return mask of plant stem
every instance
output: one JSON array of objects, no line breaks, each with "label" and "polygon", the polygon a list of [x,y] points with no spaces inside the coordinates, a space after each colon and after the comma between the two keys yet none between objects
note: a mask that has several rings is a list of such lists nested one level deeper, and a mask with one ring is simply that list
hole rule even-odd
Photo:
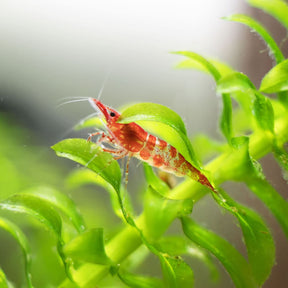
[{"label": "plant stem", "polygon": [[[107,243],[106,248],[106,252],[111,259],[116,263],[120,263],[138,248],[142,243],[141,238],[137,230],[128,224],[120,233]],[[229,151],[222,154],[213,160],[205,167],[213,176],[214,183],[218,186],[225,181],[231,179],[231,175],[238,173],[239,167],[238,156],[238,152],[231,149]],[[79,268],[75,274],[75,279],[77,283],[81,283],[81,287],[84,288],[96,287],[100,280],[106,276],[109,272],[109,266],[86,264]],[[272,151],[273,151],[273,139],[272,135],[260,130],[250,136],[249,147],[249,152],[253,159],[259,159]],[[192,198],[197,201],[207,194],[211,190],[205,189],[198,183],[189,179],[187,179],[172,190],[170,197],[176,199]],[[288,118],[285,111],[282,115],[275,120],[275,133],[277,140],[281,143],[285,143],[288,139]],[[67,288],[78,287],[67,279],[58,287]],[[137,227],[144,227],[144,219],[143,214],[135,221]]]}]

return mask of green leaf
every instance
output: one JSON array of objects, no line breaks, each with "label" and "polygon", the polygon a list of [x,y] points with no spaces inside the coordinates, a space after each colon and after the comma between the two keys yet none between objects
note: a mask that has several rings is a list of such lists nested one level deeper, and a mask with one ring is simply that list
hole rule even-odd
[{"label": "green leaf", "polygon": [[[223,108],[222,114],[220,120],[220,127],[222,132],[226,138],[229,143],[230,143],[232,136],[233,138],[232,119],[232,104],[231,100],[230,95],[226,94],[222,94]],[[203,70],[213,76],[214,79],[217,84],[221,77],[221,76],[220,72],[216,69],[214,65],[206,59],[200,55],[196,53],[192,52],[183,51],[181,52],[176,52],[173,54],[177,54],[182,55],[188,57],[190,61],[194,61],[196,63],[195,65],[198,69]]]},{"label": "green leaf", "polygon": [[[244,182],[256,195],[270,210],[277,220],[281,226],[287,238],[288,238],[288,203],[281,196],[269,183],[265,178],[262,172],[261,166],[255,161],[251,158],[248,150],[249,146],[249,138],[245,137],[239,137],[233,139],[234,141],[233,145],[237,152],[237,158],[238,159],[234,158],[235,167],[232,166],[232,162],[229,170],[225,172],[225,179]],[[218,173],[223,173],[220,167]]]},{"label": "green leaf", "polygon": [[118,192],[120,191],[121,179],[121,171],[119,165],[116,160],[113,159],[113,156],[108,153],[103,152],[101,148],[95,144],[87,141],[83,139],[66,139],[52,146],[52,148],[58,156],[70,159],[81,164],[90,169],[102,177],[106,181]]},{"label": "green leaf", "polygon": [[187,237],[192,241],[203,248],[207,249],[210,252],[220,261],[230,275],[234,283],[237,288],[250,288],[259,286],[256,284],[251,272],[250,266],[245,259],[230,243],[214,233],[203,228],[187,217],[181,218],[182,226],[184,232]]},{"label": "green leaf", "polygon": [[186,130],[185,125],[180,116],[175,112],[167,107],[160,104],[152,103],[138,103],[133,105],[129,106],[122,112],[120,117],[118,121],[120,123],[127,123],[139,121],[157,121],[162,122],[167,125],[173,128],[177,131],[182,133],[182,134],[186,135]]},{"label": "green leaf", "polygon": [[259,199],[267,206],[277,220],[285,234],[288,240],[288,205],[287,201],[283,198],[281,196],[269,183],[269,182],[264,179],[259,178],[255,177],[254,179],[252,178],[246,180],[246,184],[250,189],[250,190],[256,194]]},{"label": "green leaf", "polygon": [[5,274],[1,268],[0,271],[0,287],[3,288],[9,288],[7,280]]},{"label": "green leaf", "polygon": [[103,120],[98,117],[94,117],[92,118],[84,119],[84,120],[77,124],[74,128],[75,130],[79,130],[88,128],[101,129],[105,128],[105,125],[103,124]]},{"label": "green leaf", "polygon": [[282,0],[247,0],[250,5],[257,8],[262,9],[262,10],[276,18],[282,25],[288,29],[288,17],[287,19],[288,11],[288,6],[286,2]]},{"label": "green leaf", "polygon": [[274,113],[272,105],[269,99],[258,92],[256,92],[255,95],[256,96],[253,107],[253,111],[254,111],[257,122],[260,128],[264,130],[264,131],[268,131],[274,134]]},{"label": "green leaf", "polygon": [[147,239],[152,238],[152,240],[159,237],[169,226],[174,219],[183,215],[190,214],[192,211],[193,203],[193,199],[173,200],[165,198],[149,186],[145,194],[144,205],[144,214],[145,236],[147,233]]},{"label": "green leaf", "polygon": [[[185,60],[184,60],[177,64],[176,67],[176,68],[183,69],[194,69],[199,70],[206,73],[211,74],[204,64],[203,66],[199,61],[190,58]],[[232,68],[225,63],[214,59],[208,59],[208,62],[212,64],[220,74],[222,76],[224,76],[233,73],[234,71]]]},{"label": "green leaf", "polygon": [[128,287],[135,288],[156,288],[163,287],[161,282],[160,279],[149,277],[142,276],[130,273],[122,269],[121,268],[118,272],[118,275],[122,282],[125,283]]},{"label": "green leaf", "polygon": [[251,269],[254,276],[259,286],[263,284],[270,274],[275,262],[275,246],[272,235],[267,226],[258,214],[251,210],[246,207],[239,204],[222,191],[220,197],[214,193],[213,195],[216,200],[218,204],[227,210],[237,218],[241,227],[243,234],[248,254],[249,262],[251,265]]},{"label": "green leaf", "polygon": [[266,93],[275,93],[288,90],[288,59],[273,67],[267,74],[266,74],[262,80],[259,91]]},{"label": "green leaf", "polygon": [[190,61],[191,66],[193,65],[192,63],[194,62],[194,67],[192,67],[209,73],[214,79],[216,83],[220,78],[221,76],[219,72],[213,64],[208,60],[202,56],[194,52],[184,51],[180,51],[178,52],[173,52],[173,54],[182,55],[188,57]]},{"label": "green leaf", "polygon": [[229,143],[230,143],[233,136],[232,117],[232,103],[231,98],[229,94],[222,94],[223,106],[222,115],[221,113],[220,122],[220,127],[222,132],[226,138],[228,142]]},{"label": "green leaf", "polygon": [[[18,243],[21,248],[24,257],[25,273],[26,281],[29,288],[32,288],[31,273],[31,263],[30,250],[26,236],[24,234],[18,226],[6,219],[2,218],[0,218],[0,227],[5,230],[12,235],[12,236]],[[0,287],[6,287],[8,288],[8,286],[4,272],[0,269]]]},{"label": "green leaf", "polygon": [[220,79],[217,83],[217,92],[220,93],[232,93],[238,91],[247,92],[247,90],[254,90],[255,88],[253,84],[249,78],[244,74],[239,72],[233,72],[233,73],[226,75]]},{"label": "green leaf", "polygon": [[36,219],[43,224],[57,236],[57,238],[61,239],[61,235],[62,223],[61,219],[58,213],[56,213],[54,209],[52,209],[49,202],[43,199],[40,200],[39,197],[27,194],[22,193],[20,194],[15,194],[10,197],[1,203],[0,202],[0,207],[3,209],[8,210],[13,212],[17,212],[24,213],[31,216]]},{"label": "green leaf", "polygon": [[199,260],[199,263],[204,264],[209,270],[212,281],[216,281],[219,277],[219,272],[213,260],[206,250],[203,249],[197,245],[195,245],[188,239],[181,236],[168,236],[164,237],[161,237],[159,241],[155,244],[158,250],[162,251],[162,253],[166,253],[172,256],[179,256],[186,255]]},{"label": "green leaf", "polygon": [[164,279],[165,287],[170,288],[189,288],[194,287],[194,275],[189,265],[188,265],[179,257],[173,257],[161,255],[160,258]]},{"label": "green leaf", "polygon": [[102,151],[100,147],[93,143],[82,139],[66,139],[52,146],[58,156],[67,158],[79,163],[90,169],[96,173],[112,186],[116,192],[123,216],[127,222],[133,226],[135,226],[134,220],[131,216],[131,210],[130,212],[132,206],[129,202],[128,194],[123,197],[124,190],[122,192],[121,185],[121,171],[118,162],[114,160],[112,155],[108,153]]},{"label": "green leaf", "polygon": [[217,84],[217,92],[220,93],[226,93],[231,94],[232,97],[236,99],[243,108],[246,113],[246,117],[250,117],[252,113],[252,111],[251,107],[255,97],[254,95],[255,91],[255,88],[253,84],[250,80],[245,74],[238,72],[234,72],[227,75],[226,75],[219,80]]},{"label": "green leaf", "polygon": [[38,187],[23,191],[24,194],[29,194],[39,198],[39,200],[42,199],[46,200],[48,202],[54,207],[60,210],[73,224],[76,229],[79,233],[85,230],[85,226],[84,220],[78,210],[73,201],[66,195],[56,190],[49,187],[43,187]]},{"label": "green leaf", "polygon": [[53,232],[57,240],[57,244],[58,252],[61,257],[67,273],[68,277],[72,279],[69,270],[69,264],[66,260],[62,252],[62,248],[64,243],[62,236],[62,221],[58,213],[52,208],[49,202],[34,195],[21,193],[22,194],[15,194],[8,198],[0,204],[0,208],[11,211],[12,212],[23,213],[33,217],[35,219],[44,225],[49,230]]},{"label": "green leaf", "polygon": [[65,245],[63,250],[67,257],[71,257],[74,261],[87,262],[96,264],[109,265],[113,264],[106,254],[104,245],[103,230],[102,228],[97,228],[86,231],[75,238]]},{"label": "green leaf", "polygon": [[146,180],[149,185],[151,185],[152,188],[160,194],[164,196],[165,197],[167,197],[169,194],[170,189],[169,189],[168,185],[155,175],[151,166],[146,163],[143,163],[143,166]]},{"label": "green leaf", "polygon": [[[224,17],[224,19],[241,23],[246,25],[256,32],[261,36],[268,46],[270,51],[270,54],[274,56],[277,64],[281,62],[285,59],[282,53],[277,44],[263,25],[254,19],[246,15],[240,14],[235,14],[233,15],[228,17]],[[274,2],[272,1],[270,0],[270,2]]]},{"label": "green leaf", "polygon": [[122,123],[126,123],[135,122],[150,133],[156,135],[167,142],[171,145],[175,147],[188,161],[192,161],[192,164],[198,168],[200,166],[198,161],[193,150],[191,143],[188,139],[185,126],[181,118],[177,113],[170,109],[162,105],[153,103],[139,103],[128,107],[122,113],[120,118],[118,122]]}]

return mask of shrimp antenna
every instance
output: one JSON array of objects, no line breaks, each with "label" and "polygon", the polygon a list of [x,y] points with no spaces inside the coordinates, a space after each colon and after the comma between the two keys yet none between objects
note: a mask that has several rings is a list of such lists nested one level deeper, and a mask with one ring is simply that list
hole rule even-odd
[{"label": "shrimp antenna", "polygon": [[81,102],[88,101],[88,98],[90,97],[84,97],[80,96],[82,97],[67,97],[60,100],[64,102],[58,104],[56,107],[56,109],[57,109],[64,105],[77,102]]},{"label": "shrimp antenna", "polygon": [[103,82],[97,97],[97,100],[100,100],[101,95],[102,97],[103,91],[111,75],[111,70],[109,70],[106,74],[106,75]]}]

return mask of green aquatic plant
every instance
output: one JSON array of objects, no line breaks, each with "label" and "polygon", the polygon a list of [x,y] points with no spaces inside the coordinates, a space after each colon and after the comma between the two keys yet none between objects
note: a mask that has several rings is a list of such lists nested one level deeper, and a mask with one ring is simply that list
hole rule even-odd
[{"label": "green aquatic plant", "polygon": [[[149,165],[143,163],[146,185],[142,188],[144,192],[141,215],[136,214],[128,193],[122,184],[122,174],[118,162],[94,143],[81,139],[66,139],[56,144],[52,148],[58,156],[70,159],[84,166],[69,177],[69,183],[77,186],[89,183],[97,187],[101,186],[110,194],[114,214],[121,218],[120,229],[106,242],[105,235],[106,227],[90,228],[74,202],[64,194],[50,188],[27,189],[18,193],[16,189],[6,197],[1,197],[0,210],[26,214],[42,223],[56,238],[57,253],[63,266],[63,275],[57,286],[62,288],[83,287],[142,287],[193,287],[195,276],[187,258],[196,257],[210,269],[211,278],[215,278],[217,269],[211,255],[215,256],[229,274],[236,288],[250,288],[262,286],[268,278],[275,263],[275,245],[272,233],[260,214],[233,199],[224,189],[222,184],[228,181],[241,182],[264,203],[274,216],[288,239],[288,203],[267,180],[258,161],[270,152],[279,164],[285,177],[288,170],[288,155],[285,148],[288,138],[288,63],[277,44],[264,26],[249,16],[237,14],[226,18],[226,20],[243,23],[258,33],[266,43],[276,65],[263,77],[260,87],[256,88],[248,76],[235,70],[224,63],[204,57],[194,52],[183,51],[174,53],[185,58],[178,65],[179,69],[196,69],[211,75],[215,81],[217,93],[221,95],[223,104],[219,125],[224,140],[220,143],[206,136],[201,135],[190,142],[184,124],[180,117],[165,107],[151,103],[143,103],[127,106],[121,113],[121,124],[134,122],[158,135],[177,149],[192,163],[205,163],[204,167],[217,189],[216,193],[188,178],[173,188],[155,174]],[[220,208],[234,216],[241,229],[247,253],[247,257],[242,254],[229,242],[215,232],[203,227],[193,219],[193,209],[203,197],[212,197]],[[1,217],[0,227],[12,235],[20,246],[23,254],[27,287],[33,287],[33,272],[31,277],[31,262],[29,241],[18,225],[6,217]],[[265,11],[274,17],[288,30],[288,6],[283,0],[249,0],[250,4]],[[153,277],[140,274],[133,269],[149,255],[154,255],[162,269],[162,275]],[[174,222],[179,221],[181,228],[180,233],[171,236],[165,233]],[[1,269],[0,271],[0,287],[13,287]],[[93,126],[98,122],[88,119],[78,129]],[[232,105],[232,98],[239,104],[235,109]],[[269,94],[277,94],[274,99]]]}]

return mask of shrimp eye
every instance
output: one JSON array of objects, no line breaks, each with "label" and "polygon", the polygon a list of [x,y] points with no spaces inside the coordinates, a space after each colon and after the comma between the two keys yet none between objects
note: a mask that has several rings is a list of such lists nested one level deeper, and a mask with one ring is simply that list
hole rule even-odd
[{"label": "shrimp eye", "polygon": [[115,116],[115,113],[114,112],[110,112],[110,116],[113,117]]}]

